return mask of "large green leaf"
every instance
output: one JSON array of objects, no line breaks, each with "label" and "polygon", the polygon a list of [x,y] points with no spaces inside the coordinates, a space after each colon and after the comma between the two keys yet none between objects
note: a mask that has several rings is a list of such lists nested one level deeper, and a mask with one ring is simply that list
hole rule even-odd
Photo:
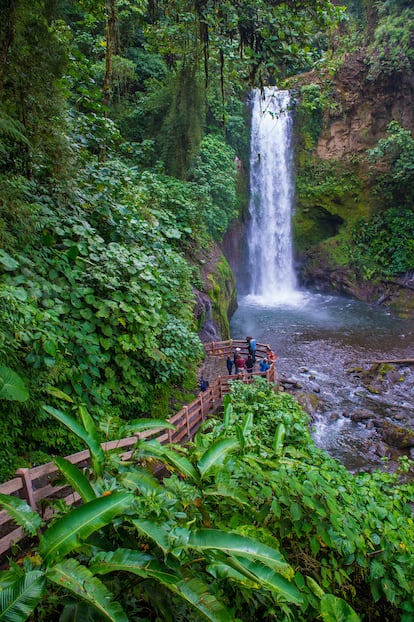
[{"label": "large green leaf", "polygon": [[360,618],[354,610],[342,599],[331,594],[324,594],[321,599],[321,616],[324,621],[329,622],[360,622]]},{"label": "large green leaf", "polygon": [[188,546],[200,550],[219,550],[229,555],[234,555],[251,559],[255,561],[259,561],[271,568],[288,576],[294,573],[292,569],[279,552],[274,549],[251,538],[239,534],[226,532],[214,529],[198,529],[190,531],[187,542]]},{"label": "large green leaf", "polygon": [[20,526],[30,535],[35,535],[37,531],[42,525],[42,521],[38,513],[33,510],[27,503],[26,501],[14,496],[0,493],[0,504],[16,522]]},{"label": "large green leaf", "polygon": [[140,432],[150,430],[161,429],[165,429],[176,430],[176,426],[165,420],[161,419],[141,418],[130,422],[126,425],[122,427],[122,433],[126,435]]},{"label": "large green leaf", "polygon": [[65,605],[61,614],[59,617],[59,622],[101,622],[102,618],[95,608],[92,608],[88,603],[84,601],[78,602],[70,602]]},{"label": "large green leaf", "polygon": [[45,559],[50,560],[60,559],[68,553],[83,545],[88,537],[96,531],[111,522],[113,518],[127,510],[134,500],[134,495],[122,492],[95,499],[73,510],[61,518],[56,520],[43,535],[40,542],[40,553]]},{"label": "large green leaf", "polygon": [[44,591],[45,581],[44,572],[35,570],[28,572],[14,583],[2,590],[0,585],[0,622],[24,622],[33,612],[40,600]]},{"label": "large green leaf", "polygon": [[[91,451],[91,458],[94,471],[96,476],[101,476],[103,472],[105,460],[104,453],[101,447],[97,428],[92,418],[84,405],[80,405],[78,410],[85,430],[92,441],[93,445],[97,450]],[[97,449],[100,446],[100,450]]]},{"label": "large green leaf", "polygon": [[132,519],[131,523],[132,522],[139,532],[154,541],[156,545],[160,547],[165,553],[169,551],[171,547],[168,535],[169,533],[167,529],[162,525],[153,521],[142,519]]},{"label": "large green leaf", "polygon": [[214,622],[227,622],[233,618],[231,612],[212,594],[209,586],[200,579],[192,574],[187,574],[176,571],[156,560],[149,561],[148,556],[139,552],[124,549],[120,549],[114,552],[98,554],[92,561],[91,570],[99,574],[123,571],[147,578],[151,578],[159,582],[189,603],[210,620]]},{"label": "large green leaf", "polygon": [[78,492],[83,502],[88,502],[97,497],[90,483],[81,470],[65,458],[59,457],[55,457],[54,462],[65,477],[65,478],[72,488]]},{"label": "large green leaf", "polygon": [[105,552],[101,552],[94,556],[91,561],[89,567],[92,573],[99,574],[107,574],[113,572],[124,571],[132,573],[145,578],[152,577],[157,579],[166,584],[176,582],[177,578],[175,573],[157,560],[150,554],[128,549],[118,549],[115,551]]},{"label": "large green leaf", "polygon": [[120,475],[118,479],[121,486],[129,490],[138,491],[144,494],[150,494],[165,491],[165,489],[156,477],[155,477],[145,469],[134,466],[134,469]]},{"label": "large green leaf", "polygon": [[83,599],[96,609],[104,619],[110,620],[112,622],[128,622],[128,619],[119,603],[115,601],[113,595],[99,579],[95,577],[91,571],[73,559],[69,559],[50,568],[46,571],[46,575],[49,580],[69,591],[79,598]]},{"label": "large green leaf", "polygon": [[276,456],[280,455],[282,451],[286,432],[286,428],[282,422],[280,422],[277,427],[274,436],[272,446]]},{"label": "large green leaf", "polygon": [[[228,561],[229,564],[234,566],[238,571],[244,574],[252,580],[258,581],[261,586],[275,592],[287,602],[298,605],[303,604],[303,599],[298,589],[292,583],[279,573],[276,572],[259,561],[248,559],[244,559],[239,556],[232,556]],[[293,569],[290,569],[291,573],[293,575]]]},{"label": "large green leaf", "polygon": [[2,366],[0,368],[0,399],[5,399],[15,401],[27,401],[29,394],[23,381],[19,375],[8,367]]},{"label": "large green leaf", "polygon": [[223,422],[225,428],[227,428],[231,427],[235,419],[234,410],[233,411],[233,406],[230,400],[225,396],[225,399],[223,403],[224,407],[224,411]]},{"label": "large green leaf", "polygon": [[226,438],[222,439],[219,439],[210,446],[199,460],[198,465],[199,470],[202,476],[207,475],[210,470],[217,465],[221,465],[229,453],[235,449],[240,447],[239,441],[234,438]]},{"label": "large green leaf", "polygon": [[145,455],[152,455],[156,456],[179,471],[184,477],[188,477],[197,482],[199,479],[198,473],[192,464],[186,457],[181,455],[176,451],[162,445],[156,441],[147,441],[145,444]]},{"label": "large green leaf", "polygon": [[91,459],[93,463],[95,472],[98,476],[102,473],[105,457],[103,450],[99,442],[93,437],[71,416],[61,411],[50,406],[44,405],[43,408],[46,412],[65,425],[70,430],[82,440],[83,440],[90,450],[91,455]]}]

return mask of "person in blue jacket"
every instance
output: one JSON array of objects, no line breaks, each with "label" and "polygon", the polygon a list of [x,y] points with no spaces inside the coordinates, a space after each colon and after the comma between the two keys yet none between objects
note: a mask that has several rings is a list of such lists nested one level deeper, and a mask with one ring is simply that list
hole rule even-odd
[{"label": "person in blue jacket", "polygon": [[265,374],[270,367],[270,365],[267,360],[266,358],[265,358],[261,360],[259,364],[260,371],[262,372],[262,375],[266,375]]},{"label": "person in blue jacket", "polygon": [[255,362],[256,360],[256,350],[257,344],[256,339],[255,339],[251,336],[247,336],[246,339],[248,346],[248,351],[249,353],[252,357]]}]

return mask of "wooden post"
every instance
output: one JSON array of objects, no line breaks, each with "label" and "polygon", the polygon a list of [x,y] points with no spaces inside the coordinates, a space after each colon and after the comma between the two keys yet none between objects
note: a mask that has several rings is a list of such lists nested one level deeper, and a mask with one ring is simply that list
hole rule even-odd
[{"label": "wooden post", "polygon": [[37,507],[34,498],[33,492],[32,481],[30,477],[30,468],[19,468],[15,473],[22,478],[23,489],[23,496],[24,498],[32,508],[33,510],[37,511]]},{"label": "wooden post", "polygon": [[222,398],[222,379],[221,375],[219,375],[217,381],[218,381],[219,391],[219,400],[223,399]]},{"label": "wooden post", "polygon": [[201,417],[201,418],[202,423],[205,419],[204,414],[204,403],[203,396],[204,395],[200,394],[199,399],[200,399]]},{"label": "wooden post", "polygon": [[188,439],[190,439],[190,427],[188,413],[188,407],[184,405],[183,409],[185,416],[186,421],[187,433]]}]

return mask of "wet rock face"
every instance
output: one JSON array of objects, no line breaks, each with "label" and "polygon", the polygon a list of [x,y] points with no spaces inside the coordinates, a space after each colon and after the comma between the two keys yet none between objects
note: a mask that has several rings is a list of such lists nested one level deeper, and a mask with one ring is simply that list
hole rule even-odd
[{"label": "wet rock face", "polygon": [[194,314],[198,323],[202,327],[199,331],[199,336],[202,342],[215,341],[220,341],[221,337],[220,338],[218,327],[213,318],[212,308],[212,304],[211,300],[207,294],[198,290],[194,290],[195,302]]},{"label": "wet rock face", "polygon": [[403,126],[409,129],[414,130],[414,75],[402,73],[374,81],[367,79],[369,69],[364,61],[363,51],[347,56],[341,69],[334,78],[334,89],[336,101],[340,103],[341,116],[332,114],[327,121],[317,147],[317,155],[322,159],[340,159],[347,156],[363,153],[367,149],[374,146],[386,133],[386,128],[391,119],[396,119]]}]

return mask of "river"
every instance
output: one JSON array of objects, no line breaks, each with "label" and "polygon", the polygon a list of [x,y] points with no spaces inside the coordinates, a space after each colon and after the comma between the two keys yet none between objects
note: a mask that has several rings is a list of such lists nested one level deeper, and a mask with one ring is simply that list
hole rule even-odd
[{"label": "river", "polygon": [[346,298],[323,295],[297,290],[290,298],[273,305],[254,295],[240,296],[238,308],[231,320],[231,334],[233,339],[244,339],[246,335],[253,335],[259,342],[268,343],[279,356],[277,367],[280,376],[296,380],[301,387],[300,392],[315,396],[316,407],[312,417],[313,422],[312,435],[317,445],[339,460],[351,471],[381,465],[381,457],[368,449],[376,434],[375,428],[363,423],[353,422],[349,417],[357,411],[367,410],[379,417],[389,417],[403,425],[414,421],[414,375],[410,369],[398,368],[398,377],[378,395],[369,391],[361,382],[357,374],[348,371],[357,367],[368,368],[374,360],[414,357],[414,326],[412,321],[397,318],[381,307]]}]

